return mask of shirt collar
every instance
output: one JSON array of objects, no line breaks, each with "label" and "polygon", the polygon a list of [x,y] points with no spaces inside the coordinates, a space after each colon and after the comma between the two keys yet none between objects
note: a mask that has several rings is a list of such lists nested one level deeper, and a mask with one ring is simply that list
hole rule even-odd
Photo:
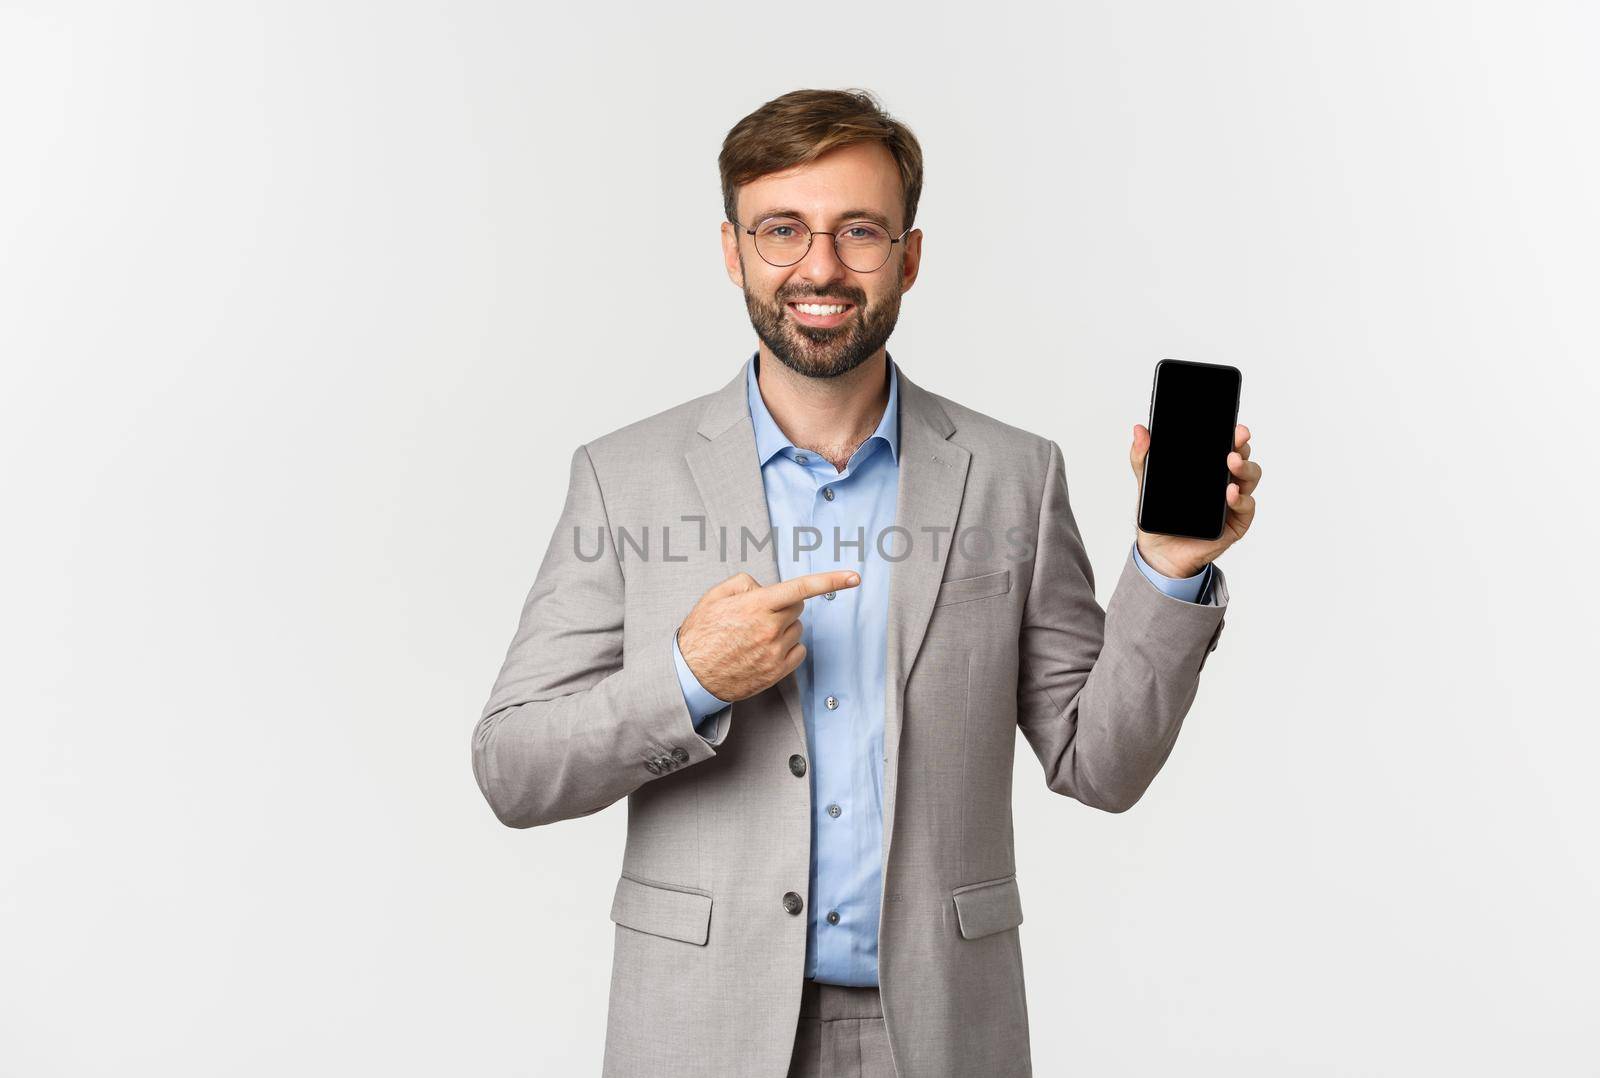
[{"label": "shirt collar", "polygon": [[[753,424],[759,464],[763,466],[776,454],[793,446],[771,415],[760,393],[757,376],[757,364],[759,356],[757,351],[746,363],[748,404]],[[882,440],[888,447],[893,459],[898,462],[898,376],[895,363],[886,353],[889,375],[889,396],[882,418],[872,435],[863,444],[863,448],[874,439]]]}]

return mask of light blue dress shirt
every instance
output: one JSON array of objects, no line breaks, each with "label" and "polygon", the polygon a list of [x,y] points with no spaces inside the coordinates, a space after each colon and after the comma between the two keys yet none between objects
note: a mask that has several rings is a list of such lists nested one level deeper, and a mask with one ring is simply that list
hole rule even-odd
[{"label": "light blue dress shirt", "polygon": [[[890,356],[889,400],[875,432],[853,453],[842,472],[816,453],[795,447],[776,424],[759,393],[757,352],[747,363],[747,394],[781,579],[847,568],[860,572],[860,585],[805,601],[801,637],[808,654],[795,672],[807,737],[813,810],[805,976],[822,982],[858,986],[878,985],[877,941],[882,883],[882,768],[890,563],[882,559],[875,537],[894,524],[898,484],[898,374]],[[674,661],[685,701],[703,738],[713,731],[712,716],[729,704],[708,692],[690,671],[674,639]],[[1173,580],[1146,565],[1135,545],[1134,558],[1142,573],[1163,592],[1184,601],[1197,601],[1210,582],[1210,566],[1192,578]]]}]

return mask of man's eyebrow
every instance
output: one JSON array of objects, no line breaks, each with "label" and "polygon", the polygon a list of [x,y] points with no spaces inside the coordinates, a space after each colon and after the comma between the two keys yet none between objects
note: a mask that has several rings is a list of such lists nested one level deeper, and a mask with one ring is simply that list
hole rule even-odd
[{"label": "man's eyebrow", "polygon": [[[879,224],[887,230],[891,227],[889,220],[885,215],[871,209],[859,208],[844,211],[837,216],[839,222],[863,219]],[[805,221],[805,216],[798,210],[780,207],[764,210],[753,219],[758,222],[769,217],[780,216],[794,217]]]}]

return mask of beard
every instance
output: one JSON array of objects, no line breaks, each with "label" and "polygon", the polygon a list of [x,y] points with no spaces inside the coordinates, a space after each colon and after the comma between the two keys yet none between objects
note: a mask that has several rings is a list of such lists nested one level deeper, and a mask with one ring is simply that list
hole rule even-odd
[{"label": "beard", "polygon": [[835,378],[855,369],[884,347],[897,322],[902,292],[898,290],[878,303],[869,306],[855,289],[829,288],[828,294],[854,304],[852,316],[840,327],[822,328],[802,325],[787,312],[788,301],[803,302],[811,297],[804,294],[775,295],[771,301],[753,295],[746,286],[744,294],[751,323],[759,338],[784,365],[799,374],[815,378]]}]

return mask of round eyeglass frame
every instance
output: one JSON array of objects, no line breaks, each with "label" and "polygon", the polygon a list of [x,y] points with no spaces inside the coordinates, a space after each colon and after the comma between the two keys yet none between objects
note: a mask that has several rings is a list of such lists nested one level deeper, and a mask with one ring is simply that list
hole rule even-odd
[{"label": "round eyeglass frame", "polygon": [[[807,244],[800,256],[790,263],[775,263],[761,252],[759,244],[753,238],[753,245],[759,257],[768,264],[778,268],[785,268],[801,263],[808,255],[816,235],[828,235],[833,244],[836,258],[854,272],[861,273],[877,272],[892,258],[894,245],[902,242],[905,236],[913,229],[910,225],[899,236],[890,238],[890,247],[883,260],[879,265],[869,270],[858,269],[845,262],[837,244],[837,232],[821,232],[812,230],[802,221],[786,215],[776,215],[758,220],[755,225],[777,218],[795,220],[807,231]],[[733,222],[747,234],[754,238],[757,234],[755,228],[748,228],[737,222]]]}]

